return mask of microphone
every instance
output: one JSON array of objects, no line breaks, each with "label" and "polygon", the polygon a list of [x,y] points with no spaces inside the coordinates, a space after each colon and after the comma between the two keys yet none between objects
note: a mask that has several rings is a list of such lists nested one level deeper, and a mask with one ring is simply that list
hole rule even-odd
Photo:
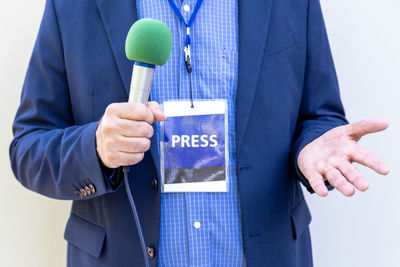
[{"label": "microphone", "polygon": [[[164,65],[167,61],[170,55],[172,46],[172,35],[170,30],[167,25],[160,21],[152,19],[146,18],[137,21],[133,24],[129,31],[126,39],[125,48],[126,55],[128,59],[135,61],[133,68],[129,98],[129,102],[146,104],[148,99],[156,65]],[[149,256],[154,254],[153,250],[146,246],[138,214],[128,180],[129,167],[125,166],[123,168],[125,188],[135,221],[144,258],[145,266],[150,267]]]},{"label": "microphone", "polygon": [[172,37],[171,32],[167,25],[160,21],[154,19],[147,18],[136,21],[129,30],[126,40],[125,47],[126,55],[128,59],[135,61],[133,68],[129,98],[128,102],[136,102],[145,104],[148,100],[150,90],[156,64],[157,65],[161,66],[166,63],[170,55],[172,46]]}]

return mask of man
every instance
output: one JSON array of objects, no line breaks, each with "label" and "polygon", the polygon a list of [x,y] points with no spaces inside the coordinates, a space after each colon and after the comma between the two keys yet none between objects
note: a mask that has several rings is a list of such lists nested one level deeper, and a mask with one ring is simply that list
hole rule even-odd
[{"label": "man", "polygon": [[[161,193],[158,142],[160,134],[158,125],[152,122],[166,119],[158,103],[174,99],[189,99],[189,75],[184,67],[183,52],[186,27],[176,16],[168,1],[146,0],[90,0],[84,1],[48,0],[43,20],[26,77],[20,106],[14,124],[14,139],[9,150],[14,174],[25,187],[52,198],[74,200],[65,235],[68,245],[68,266],[144,266],[137,230],[123,186],[121,166],[130,166],[130,182],[141,222],[151,265],[168,266],[312,266],[311,244],[308,226],[312,219],[298,181],[311,191],[325,197],[331,185],[348,197],[353,195],[356,189],[366,191],[369,184],[351,163],[358,162],[382,174],[388,174],[388,168],[375,156],[356,144],[363,135],[387,129],[387,123],[380,120],[367,120],[353,124],[347,124],[341,104],[336,76],[318,0],[204,1],[191,28],[193,68],[192,77],[194,99],[226,99],[228,103],[229,187],[227,193]],[[125,58],[124,49],[125,36],[133,22],[146,16],[164,21],[172,29],[173,49],[171,57],[166,65],[157,69],[150,98],[154,101],[146,105],[127,103],[132,63]],[[187,22],[193,13],[197,0],[174,1]]]}]

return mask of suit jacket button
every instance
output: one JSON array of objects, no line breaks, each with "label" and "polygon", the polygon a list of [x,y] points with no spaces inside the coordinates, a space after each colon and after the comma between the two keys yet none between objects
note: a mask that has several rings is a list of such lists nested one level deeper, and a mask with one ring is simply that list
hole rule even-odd
[{"label": "suit jacket button", "polygon": [[92,194],[96,193],[96,189],[93,184],[89,184],[89,189],[90,189]]},{"label": "suit jacket button", "polygon": [[154,248],[150,247],[147,247],[147,251],[149,258],[149,259],[153,259],[155,256],[155,252]]},{"label": "suit jacket button", "polygon": [[87,194],[87,195],[91,195],[92,194],[90,188],[87,186],[84,187],[84,188]]},{"label": "suit jacket button", "polygon": [[87,195],[86,191],[82,188],[79,189],[83,196],[84,197],[88,196]]},{"label": "suit jacket button", "polygon": [[156,178],[153,178],[151,182],[151,184],[153,188],[153,189],[157,191],[158,189],[158,182]]},{"label": "suit jacket button", "polygon": [[78,190],[76,191],[75,192],[76,197],[80,198],[84,198],[83,197],[82,193]]}]

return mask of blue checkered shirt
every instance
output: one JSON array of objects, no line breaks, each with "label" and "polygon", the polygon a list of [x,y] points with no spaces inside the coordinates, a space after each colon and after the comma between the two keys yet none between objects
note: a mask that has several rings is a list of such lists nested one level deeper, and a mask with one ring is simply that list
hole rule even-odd
[{"label": "blue checkered shirt", "polygon": [[[237,181],[235,150],[235,105],[238,71],[238,40],[237,1],[205,0],[202,5],[191,28],[191,35],[193,99],[227,99],[228,104],[229,136],[229,166],[228,170],[229,184],[229,193],[172,193],[162,194],[160,235],[158,259],[160,266],[245,266],[245,261],[242,239],[239,196]],[[151,99],[161,103],[168,100],[185,99],[190,99],[189,75],[185,68],[183,51],[186,32],[185,26],[175,15],[167,0],[137,0],[138,18],[153,18],[165,22],[171,30],[173,39],[172,54],[167,64],[162,67],[156,68],[151,93]],[[174,0],[187,22],[196,4],[197,0]],[[161,136],[156,128],[158,141]]]}]

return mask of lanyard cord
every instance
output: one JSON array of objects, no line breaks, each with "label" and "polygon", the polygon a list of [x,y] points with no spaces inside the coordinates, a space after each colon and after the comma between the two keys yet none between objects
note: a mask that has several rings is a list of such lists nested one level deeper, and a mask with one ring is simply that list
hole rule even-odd
[{"label": "lanyard cord", "polygon": [[203,1],[204,0],[198,0],[196,4],[195,8],[192,15],[191,16],[188,23],[186,23],[184,18],[180,11],[176,5],[173,0],[168,0],[169,3],[174,12],[179,19],[183,22],[187,29],[187,33],[185,43],[185,47],[191,44],[190,33],[190,28],[193,23],[196,16],[200,8]]},{"label": "lanyard cord", "polygon": [[190,29],[199,10],[203,1],[204,0],[198,0],[196,4],[195,8],[190,18],[188,23],[187,24],[182,14],[174,2],[174,0],[168,0],[169,3],[174,12],[181,22],[183,22],[186,27],[186,34],[184,52],[184,57],[186,69],[189,75],[190,89],[190,94],[191,108],[194,108],[193,100],[193,96],[192,79],[191,74],[193,69],[191,63],[191,53],[190,48],[191,42],[190,33]]},{"label": "lanyard cord", "polygon": [[193,93],[192,84],[192,80],[191,73],[189,73],[190,87],[190,96],[191,104],[191,108],[194,108],[193,99]]}]

